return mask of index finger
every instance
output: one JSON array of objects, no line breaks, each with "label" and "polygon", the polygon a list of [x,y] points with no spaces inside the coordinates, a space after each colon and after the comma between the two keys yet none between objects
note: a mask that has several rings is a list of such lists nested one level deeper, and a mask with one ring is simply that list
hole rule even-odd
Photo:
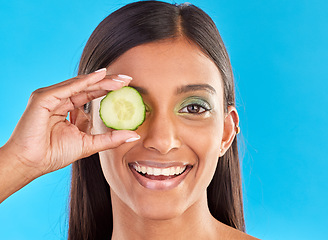
[{"label": "index finger", "polygon": [[106,68],[102,68],[92,73],[85,75],[80,75],[67,81],[58,84],[53,86],[49,93],[50,94],[59,99],[64,99],[69,98],[81,92],[85,91],[91,86],[95,84],[105,78],[107,69]]},{"label": "index finger", "polygon": [[109,91],[118,89],[126,85],[128,85],[132,78],[128,76],[124,75],[106,75],[106,68],[104,68],[87,75],[79,76],[58,84],[54,85],[47,89],[49,95],[61,100],[68,99],[73,105],[75,109],[94,99],[102,96],[107,94]]},{"label": "index finger", "polygon": [[79,107],[99,97],[106,95],[109,91],[116,90],[128,85],[130,82],[132,78],[128,76],[124,75],[106,75],[103,79],[96,83],[92,85],[91,85],[82,91],[74,95],[69,98],[75,108]]}]

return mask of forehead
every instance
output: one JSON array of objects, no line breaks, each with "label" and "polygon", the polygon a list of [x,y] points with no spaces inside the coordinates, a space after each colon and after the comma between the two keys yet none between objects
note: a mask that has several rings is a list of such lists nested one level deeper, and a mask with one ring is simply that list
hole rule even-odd
[{"label": "forehead", "polygon": [[215,89],[218,94],[222,95],[222,80],[220,72],[214,62],[205,55],[197,45],[183,38],[172,39],[144,44],[133,48],[129,50],[122,55],[108,67],[108,74],[126,74],[134,78],[131,84],[145,88],[172,89],[186,85],[195,84],[209,84]]}]

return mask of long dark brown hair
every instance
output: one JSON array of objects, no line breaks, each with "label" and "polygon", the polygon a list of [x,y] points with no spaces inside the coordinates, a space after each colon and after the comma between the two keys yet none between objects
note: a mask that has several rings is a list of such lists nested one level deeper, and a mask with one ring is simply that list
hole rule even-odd
[{"label": "long dark brown hair", "polygon": [[[107,66],[128,50],[141,44],[172,38],[185,37],[199,46],[204,52],[217,66],[223,79],[225,108],[235,105],[235,98],[233,76],[229,57],[219,33],[212,19],[203,11],[194,5],[188,4],[177,5],[156,1],[142,1],[129,4],[112,13],[99,24],[90,37],[85,47],[81,57],[78,74],[86,74]],[[113,219],[110,192],[110,188],[103,175],[98,154],[89,157],[73,163],[70,202],[70,212],[68,240],[94,239],[110,239],[113,228]],[[243,209],[241,177],[236,137],[231,146],[223,157],[219,158],[215,174],[207,189],[208,205],[211,213],[218,221],[245,232]]]}]

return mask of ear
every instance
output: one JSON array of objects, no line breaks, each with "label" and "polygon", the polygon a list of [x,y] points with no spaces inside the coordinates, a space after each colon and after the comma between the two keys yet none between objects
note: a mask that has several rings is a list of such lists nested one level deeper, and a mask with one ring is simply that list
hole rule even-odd
[{"label": "ear", "polygon": [[236,136],[237,132],[237,127],[239,123],[239,117],[236,109],[234,106],[230,106],[228,107],[228,111],[225,115],[224,125],[223,134],[222,138],[221,145],[220,157],[223,156],[228,149],[231,145],[233,141]]},{"label": "ear", "polygon": [[71,123],[77,126],[80,131],[90,134],[91,132],[91,115],[87,113],[84,112],[83,108],[77,108],[72,111],[71,111],[69,115]]}]

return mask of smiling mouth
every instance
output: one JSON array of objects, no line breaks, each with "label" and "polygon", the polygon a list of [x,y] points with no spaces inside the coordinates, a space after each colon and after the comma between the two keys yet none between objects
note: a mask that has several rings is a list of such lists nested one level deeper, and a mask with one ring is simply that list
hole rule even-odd
[{"label": "smiling mouth", "polygon": [[149,179],[154,180],[165,180],[174,178],[184,173],[187,169],[193,167],[190,165],[181,166],[173,167],[174,166],[167,168],[159,168],[142,166],[134,164],[131,164],[132,168],[139,174]]},{"label": "smiling mouth", "polygon": [[187,175],[193,166],[191,165],[172,166],[164,167],[156,167],[141,165],[135,162],[133,163],[129,163],[129,166],[133,174],[141,185],[147,188],[155,190],[168,190],[173,188],[179,185]]}]

